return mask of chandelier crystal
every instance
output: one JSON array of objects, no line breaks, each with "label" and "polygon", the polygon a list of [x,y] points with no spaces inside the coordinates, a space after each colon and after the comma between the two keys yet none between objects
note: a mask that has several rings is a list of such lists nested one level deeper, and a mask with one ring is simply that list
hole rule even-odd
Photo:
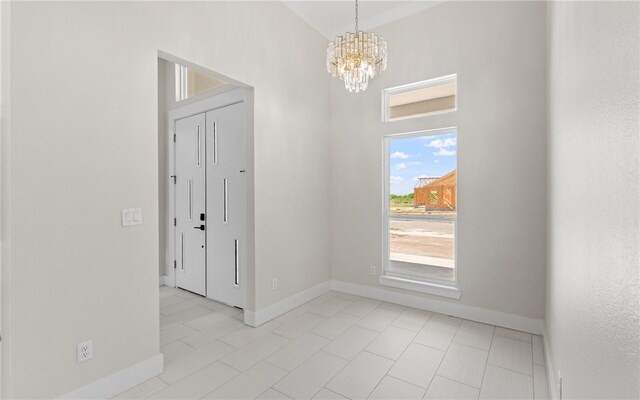
[{"label": "chandelier crystal", "polygon": [[329,44],[327,51],[327,70],[333,77],[337,77],[344,81],[345,87],[349,92],[358,92],[366,90],[370,79],[380,74],[386,69],[387,61],[387,45],[383,38],[374,33],[359,31],[358,26],[358,0],[355,0],[355,32],[347,32],[343,35],[337,36],[335,40]]}]

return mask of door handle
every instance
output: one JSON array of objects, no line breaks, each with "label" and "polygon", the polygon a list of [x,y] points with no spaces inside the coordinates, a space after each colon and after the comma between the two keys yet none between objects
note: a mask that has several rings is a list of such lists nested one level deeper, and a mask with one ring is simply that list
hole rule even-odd
[{"label": "door handle", "polygon": [[198,229],[203,231],[205,230],[205,226],[203,223],[202,225],[194,227],[194,229]]}]

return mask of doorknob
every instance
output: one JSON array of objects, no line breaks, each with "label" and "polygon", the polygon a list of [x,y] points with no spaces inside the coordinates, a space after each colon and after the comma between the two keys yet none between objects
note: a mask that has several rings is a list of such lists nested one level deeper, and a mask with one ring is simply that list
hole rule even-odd
[{"label": "doorknob", "polygon": [[203,231],[205,230],[205,226],[204,224],[199,226],[194,227],[194,229],[198,229]]}]

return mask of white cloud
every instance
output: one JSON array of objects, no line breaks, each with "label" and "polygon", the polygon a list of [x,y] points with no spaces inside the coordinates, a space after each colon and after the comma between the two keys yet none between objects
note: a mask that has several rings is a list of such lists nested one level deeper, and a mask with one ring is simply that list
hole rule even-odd
[{"label": "white cloud", "polygon": [[439,160],[433,160],[434,163],[439,163]]},{"label": "white cloud", "polygon": [[392,153],[390,157],[391,158],[393,159],[394,158],[404,159],[409,158],[409,155],[405,153],[400,151],[395,151],[397,152]]},{"label": "white cloud", "polygon": [[425,144],[425,148],[426,147],[439,148],[437,149],[455,146],[457,145],[457,139],[455,138],[447,138],[443,140],[441,139],[436,139],[427,144]]},{"label": "white cloud", "polygon": [[390,176],[390,182],[393,186],[393,184],[398,184],[405,180],[404,179],[404,178],[400,176]]},{"label": "white cloud", "polygon": [[449,156],[456,155],[456,150],[448,150],[444,148],[439,148],[437,152],[432,153],[436,156]]},{"label": "white cloud", "polygon": [[408,164],[413,165],[419,165],[422,163],[419,161],[413,161],[415,162],[411,162]]},{"label": "white cloud", "polygon": [[399,164],[395,164],[395,168],[399,171],[407,168],[407,165],[404,163],[397,163]]}]

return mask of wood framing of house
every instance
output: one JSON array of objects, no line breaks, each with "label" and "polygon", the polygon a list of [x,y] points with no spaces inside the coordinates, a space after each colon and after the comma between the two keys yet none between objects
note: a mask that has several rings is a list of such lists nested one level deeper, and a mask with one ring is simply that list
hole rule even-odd
[{"label": "wood framing of house", "polygon": [[414,189],[414,207],[424,206],[427,209],[433,209],[456,210],[456,169],[438,178],[429,177],[420,178]]}]

